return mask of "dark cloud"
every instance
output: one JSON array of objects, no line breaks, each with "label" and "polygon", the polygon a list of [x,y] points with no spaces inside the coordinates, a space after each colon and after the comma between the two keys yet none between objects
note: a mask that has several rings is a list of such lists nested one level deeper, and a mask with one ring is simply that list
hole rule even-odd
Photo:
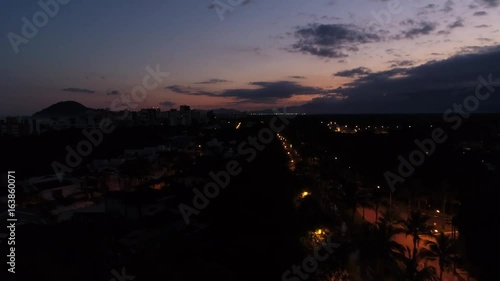
[{"label": "dark cloud", "polygon": [[165,102],[161,102],[160,105],[168,108],[173,108],[176,104],[176,103],[169,101],[163,101]]},{"label": "dark cloud", "polygon": [[176,93],[187,95],[201,96],[220,97],[233,98],[239,101],[254,103],[273,103],[281,99],[286,99],[298,95],[306,95],[327,94],[330,90],[314,87],[304,86],[292,81],[277,81],[273,82],[252,82],[248,84],[257,88],[250,89],[230,89],[217,93],[194,89],[190,87],[184,87],[177,85],[166,87],[170,90]]},{"label": "dark cloud", "polygon": [[452,29],[460,27],[464,27],[463,19],[462,18],[458,18],[457,20],[450,24],[448,26],[449,29]]},{"label": "dark cloud", "polygon": [[291,47],[290,51],[304,53],[327,58],[338,58],[347,57],[349,52],[353,52],[358,51],[358,45],[381,41],[383,39],[380,36],[363,28],[358,27],[354,25],[338,24],[309,24],[308,26],[298,27],[293,34],[296,41]]},{"label": "dark cloud", "polygon": [[231,89],[223,91],[219,96],[226,97],[231,97],[249,102],[266,103],[271,103],[281,99],[291,98],[292,96],[299,95],[312,95],[325,93],[324,89],[315,87],[303,86],[295,82],[289,81],[277,81],[275,82],[253,82],[249,84],[251,85],[259,87],[255,89]]},{"label": "dark cloud", "polygon": [[205,91],[190,87],[185,87],[178,85],[171,85],[173,86],[168,86],[164,88],[167,89],[175,93],[188,95],[199,96],[217,96],[217,94],[210,92]]},{"label": "dark cloud", "polygon": [[66,88],[61,90],[63,91],[77,93],[95,93],[95,91],[87,89],[79,88]]},{"label": "dark cloud", "polygon": [[343,77],[354,77],[358,76],[367,75],[371,73],[371,71],[369,68],[363,67],[358,67],[358,68],[347,70],[341,71],[334,74],[333,74],[334,76]]},{"label": "dark cloud", "polygon": [[485,11],[478,11],[473,14],[475,16],[483,16],[487,15],[487,12]]},{"label": "dark cloud", "polygon": [[408,25],[410,26],[415,24],[415,21],[412,19],[408,19],[403,21],[402,20],[401,25],[406,25],[404,26]]},{"label": "dark cloud", "polygon": [[108,95],[118,95],[121,93],[119,91],[115,90],[111,90],[106,93]]},{"label": "dark cloud", "polygon": [[447,13],[448,13],[454,10],[453,9],[454,4],[453,0],[447,0],[444,5],[444,6],[440,11]]},{"label": "dark cloud", "polygon": [[500,0],[477,0],[477,2],[478,2],[482,5],[486,7],[487,7],[491,8],[500,6]]},{"label": "dark cloud", "polygon": [[[337,99],[333,102],[328,96],[318,98],[303,106],[304,111],[319,113],[368,113],[372,112],[383,113],[442,113],[456,103],[461,103],[465,97],[474,94],[478,84],[478,76],[488,80],[491,74],[495,89],[500,90],[500,46],[478,48],[474,47],[475,53],[456,55],[448,59],[437,61],[432,61],[416,67],[405,69],[393,69],[380,72],[375,72],[361,77],[335,92],[349,98],[339,103]],[[479,112],[500,112],[500,97],[492,94],[489,99],[481,102]],[[485,92],[486,88],[481,89]]]},{"label": "dark cloud", "polygon": [[413,39],[422,35],[427,35],[434,31],[436,29],[437,25],[436,23],[430,22],[419,22],[416,27],[413,27],[408,30],[404,31],[403,30],[402,36],[405,38],[409,39]]},{"label": "dark cloud", "polygon": [[194,83],[195,84],[214,84],[225,83],[229,82],[228,80],[218,79],[210,79],[210,80]]},{"label": "dark cloud", "polygon": [[483,43],[488,43],[493,41],[493,39],[489,38],[477,38],[477,40]]},{"label": "dark cloud", "polygon": [[[299,52],[325,58],[344,58],[349,56],[349,53],[358,52],[360,45],[379,42],[389,40],[414,39],[421,36],[430,34],[435,31],[438,25],[437,23],[428,21],[416,22],[412,19],[401,21],[400,25],[410,27],[400,34],[393,36],[389,36],[387,31],[380,30],[376,33],[370,29],[362,28],[352,24],[311,24],[302,27],[298,27],[292,35],[296,41],[288,50],[292,52]],[[456,22],[452,23],[449,28],[455,28],[463,25],[463,19],[459,18]],[[446,31],[446,34],[450,32]]]},{"label": "dark cloud", "polygon": [[420,16],[426,15],[432,13],[436,11],[438,7],[438,5],[434,4],[429,4],[425,6],[418,9],[417,15]]},{"label": "dark cloud", "polygon": [[289,78],[294,79],[305,79],[308,77],[304,76],[289,76]]},{"label": "dark cloud", "polygon": [[391,64],[390,68],[401,67],[409,67],[414,65],[414,62],[410,60],[390,60],[392,61],[387,62]]},{"label": "dark cloud", "polygon": [[490,25],[483,24],[481,25],[474,26],[477,28],[487,28],[492,26]]}]

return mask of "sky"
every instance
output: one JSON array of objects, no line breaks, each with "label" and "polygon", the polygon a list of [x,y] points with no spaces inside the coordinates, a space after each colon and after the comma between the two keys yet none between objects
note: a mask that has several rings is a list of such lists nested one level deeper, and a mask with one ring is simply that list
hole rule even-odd
[{"label": "sky", "polygon": [[[489,79],[494,87],[500,86],[500,0],[445,0],[441,1],[403,0],[222,0],[215,1],[195,0],[109,0],[105,1],[47,0],[1,1],[0,30],[3,38],[0,44],[0,115],[29,115],[60,101],[74,100],[92,108],[112,108],[113,101],[127,99],[134,88],[143,85],[144,77],[148,75],[147,67],[170,73],[152,88],[147,90],[146,97],[139,103],[140,108],[158,107],[164,110],[186,104],[198,109],[230,108],[248,111],[283,107],[310,113],[441,113],[473,94],[479,83],[478,77]],[[496,94],[481,102],[479,112],[500,112],[500,100]]]}]

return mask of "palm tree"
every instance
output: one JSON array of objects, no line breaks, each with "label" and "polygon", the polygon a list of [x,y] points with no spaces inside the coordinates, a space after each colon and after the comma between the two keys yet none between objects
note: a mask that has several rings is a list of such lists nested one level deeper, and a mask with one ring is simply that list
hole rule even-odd
[{"label": "palm tree", "polygon": [[433,260],[438,260],[440,272],[439,279],[442,281],[442,276],[444,271],[446,270],[448,271],[451,267],[453,265],[456,252],[456,245],[455,240],[447,236],[442,232],[437,236],[435,241],[426,241],[425,245],[429,247],[429,249],[422,249],[422,254],[427,257]]},{"label": "palm tree", "polygon": [[423,235],[430,235],[432,229],[427,223],[431,217],[419,211],[412,211],[406,220],[400,221],[404,229],[405,236],[411,235],[413,238],[413,257],[416,258],[417,248],[421,239],[420,236]]},{"label": "palm tree", "polygon": [[346,206],[346,207],[352,211],[351,218],[351,223],[354,224],[355,215],[358,206],[362,206],[364,201],[366,197],[360,189],[357,184],[349,181],[345,183],[342,187],[342,200]]},{"label": "palm tree", "polygon": [[365,218],[365,208],[371,208],[372,206],[370,194],[368,192],[359,190],[361,191],[358,192],[360,192],[358,200],[358,204],[362,209],[362,216],[364,220]]},{"label": "palm tree", "polygon": [[376,189],[373,190],[371,194],[371,198],[374,203],[375,209],[375,219],[376,223],[378,221],[379,209],[380,205],[384,203],[385,202],[384,198],[384,194],[382,192],[379,185],[378,187],[377,185]]},{"label": "palm tree", "polygon": [[450,223],[452,227],[452,237],[453,239],[457,239],[456,233],[458,228],[458,225],[459,221],[457,216],[453,216],[450,222]]},{"label": "palm tree", "polygon": [[381,213],[381,217],[379,217],[379,222],[381,223],[393,225],[398,225],[401,221],[402,219],[396,211],[397,210],[391,209]]},{"label": "palm tree", "polygon": [[407,246],[405,254],[399,257],[400,264],[402,265],[402,275],[404,276],[404,280],[409,281],[439,281],[436,271],[435,267],[424,264],[424,266],[419,270],[419,263],[424,257],[422,253],[415,253],[415,250],[411,255],[411,251]]},{"label": "palm tree", "polygon": [[393,240],[395,235],[401,232],[401,229],[389,224],[379,222],[375,226],[371,225],[367,225],[366,232],[359,244],[360,254],[360,263],[363,268],[363,280],[379,280],[385,277],[387,271],[392,272],[391,269],[397,269],[397,263],[395,263],[399,256],[404,255],[405,247]]},{"label": "palm tree", "polygon": [[420,270],[417,270],[417,271],[413,279],[410,280],[412,281],[437,281],[438,279],[438,277],[436,275],[436,269],[432,266],[426,266]]}]

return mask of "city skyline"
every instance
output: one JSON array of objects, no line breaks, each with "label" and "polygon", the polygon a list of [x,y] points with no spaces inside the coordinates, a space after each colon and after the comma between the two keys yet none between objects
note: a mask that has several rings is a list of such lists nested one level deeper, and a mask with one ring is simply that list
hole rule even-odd
[{"label": "city skyline", "polygon": [[[308,113],[440,113],[473,92],[479,76],[493,75],[494,85],[498,85],[500,45],[496,39],[499,29],[499,2],[494,0],[448,1],[438,4],[427,1],[320,1],[278,0],[270,2],[253,0],[239,2],[231,7],[225,1],[185,1],[178,3],[151,1],[147,3],[127,2],[84,3],[73,1],[60,1],[57,8],[44,25],[40,25],[33,37],[21,42],[18,36],[23,36],[24,17],[32,23],[36,14],[44,9],[36,0],[11,3],[3,10],[10,14],[1,18],[4,40],[2,46],[2,100],[0,115],[28,115],[60,101],[73,100],[92,108],[107,108],[119,96],[129,94],[135,86],[142,84],[147,67],[169,73],[140,103],[141,108],[160,107],[166,111],[172,105],[188,104],[199,109],[231,108],[246,111],[298,106]],[[498,112],[500,100],[493,96],[478,112]]]}]

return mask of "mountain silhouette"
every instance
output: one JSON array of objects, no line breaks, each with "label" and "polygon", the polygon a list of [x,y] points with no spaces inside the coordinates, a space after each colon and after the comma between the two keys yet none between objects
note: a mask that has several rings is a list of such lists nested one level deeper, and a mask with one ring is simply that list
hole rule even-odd
[{"label": "mountain silhouette", "polygon": [[63,101],[52,105],[34,114],[33,113],[33,117],[38,118],[45,118],[68,117],[74,117],[82,115],[89,112],[94,110],[87,107],[77,102],[73,101]]}]

